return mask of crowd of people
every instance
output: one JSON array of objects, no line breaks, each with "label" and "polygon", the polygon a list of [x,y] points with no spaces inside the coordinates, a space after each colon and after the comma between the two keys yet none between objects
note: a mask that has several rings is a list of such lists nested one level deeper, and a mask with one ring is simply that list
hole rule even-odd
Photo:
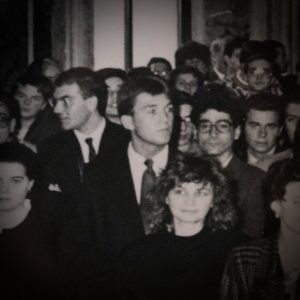
[{"label": "crowd of people", "polygon": [[[0,277],[4,287],[1,293],[22,299],[249,299],[298,299],[300,295],[300,126],[300,81],[296,74],[288,74],[288,59],[283,43],[274,40],[256,41],[233,36],[213,42],[211,47],[194,41],[181,46],[175,52],[175,69],[164,57],[152,57],[146,65],[128,70],[108,67],[95,71],[83,66],[62,70],[55,60],[47,58],[32,63],[11,88],[11,93],[0,91]],[[210,51],[220,40],[219,53]]]}]

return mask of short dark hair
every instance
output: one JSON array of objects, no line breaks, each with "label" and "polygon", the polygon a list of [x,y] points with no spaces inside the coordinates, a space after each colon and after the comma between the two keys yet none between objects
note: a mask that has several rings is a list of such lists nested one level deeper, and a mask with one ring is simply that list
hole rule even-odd
[{"label": "short dark hair", "polygon": [[236,213],[232,202],[229,184],[227,178],[223,172],[218,162],[208,157],[197,157],[190,154],[177,154],[170,162],[162,173],[159,180],[158,191],[162,202],[164,202],[170,191],[180,184],[185,183],[194,182],[206,184],[210,183],[212,185],[214,194],[213,199],[213,205],[205,220],[205,224],[213,231],[220,229],[228,229],[232,227],[236,220]]},{"label": "short dark hair", "polygon": [[211,64],[210,50],[207,45],[203,44],[193,41],[192,41],[177,49],[175,53],[175,57],[176,67],[180,66],[185,65],[185,61],[188,59],[196,58],[200,59],[208,68]]},{"label": "short dark hair", "polygon": [[268,55],[263,53],[261,54],[257,53],[250,56],[248,58],[245,62],[244,69],[244,71],[247,75],[249,68],[249,64],[254,61],[259,60],[264,60],[268,62],[270,65],[271,71],[273,74],[275,69],[276,70],[275,64],[271,57],[271,56]]},{"label": "short dark hair", "polygon": [[211,109],[218,110],[216,111],[227,113],[230,117],[232,121],[234,128],[241,125],[241,112],[238,103],[239,100],[236,94],[229,88],[220,84],[214,83],[206,86],[197,94],[194,96],[195,100],[194,108],[192,114],[192,122],[198,127],[199,117],[208,110]]},{"label": "short dark hair", "polygon": [[204,84],[204,75],[196,68],[192,66],[187,66],[181,66],[177,67],[171,72],[169,82],[170,88],[174,88],[178,77],[179,76],[183,74],[191,74],[197,79],[198,85],[198,89],[202,87]]},{"label": "short dark hair", "polygon": [[166,65],[168,70],[170,71],[172,70],[172,66],[170,62],[166,59],[162,57],[152,57],[147,64],[147,67],[150,68],[151,64],[158,63],[162,63]]},{"label": "short dark hair", "polygon": [[300,86],[296,86],[285,94],[284,97],[286,105],[285,109],[289,104],[293,103],[294,104],[300,104]]},{"label": "short dark hair", "polygon": [[13,88],[13,94],[15,94],[17,90],[20,86],[24,86],[29,85],[36,87],[37,89],[42,95],[45,101],[46,102],[50,101],[48,100],[53,97],[54,88],[53,84],[49,79],[42,75],[37,73],[26,73],[17,79],[16,83]]},{"label": "short dark hair", "polygon": [[24,166],[25,170],[26,170],[26,174],[30,180],[34,179],[38,179],[40,175],[40,164],[36,153],[26,146],[22,144],[15,142],[7,142],[9,143],[4,143],[0,145],[0,162],[19,163]]},{"label": "short dark hair", "polygon": [[247,115],[252,109],[260,111],[273,111],[277,113],[279,125],[283,124],[284,117],[283,108],[283,97],[279,96],[269,93],[259,93],[252,95],[246,100],[245,109],[245,119],[247,119]]},{"label": "short dark hair", "polygon": [[109,78],[116,77],[121,79],[125,82],[127,79],[127,74],[125,70],[118,68],[102,68],[104,69],[100,69],[96,71],[95,70],[95,74],[98,79],[99,75],[103,80],[105,80]]},{"label": "short dark hair", "polygon": [[137,96],[142,93],[147,93],[154,96],[156,95],[163,94],[169,95],[169,90],[168,86],[164,80],[157,76],[147,76],[145,77],[137,78],[133,79],[129,79],[127,82],[123,84],[119,92],[117,100],[118,104],[118,110],[120,117],[123,115],[132,115],[136,99]]},{"label": "short dark hair", "polygon": [[188,93],[183,91],[175,90],[177,89],[172,89],[170,92],[170,96],[171,100],[174,105],[179,106],[184,104],[188,104],[192,106],[193,106],[193,100],[192,96]]},{"label": "short dark hair", "polygon": [[98,99],[98,103],[97,108],[100,115],[104,116],[107,103],[107,88],[105,83],[103,79],[97,78],[96,79],[95,72],[90,69],[86,67],[74,67],[76,68],[71,68],[61,73],[55,81],[55,87],[61,87],[62,85],[66,85],[77,84],[84,99],[94,96]]}]

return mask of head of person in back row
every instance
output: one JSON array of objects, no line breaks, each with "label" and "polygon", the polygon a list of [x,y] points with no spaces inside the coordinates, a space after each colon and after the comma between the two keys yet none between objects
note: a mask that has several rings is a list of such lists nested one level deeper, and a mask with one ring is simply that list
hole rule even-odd
[{"label": "head of person in back row", "polygon": [[118,115],[117,104],[117,96],[119,91],[121,87],[127,79],[127,74],[124,70],[117,68],[105,68],[99,70],[95,72],[97,77],[101,76],[100,77],[99,79],[100,81],[104,80],[108,90],[108,96],[106,108],[105,112],[105,116],[111,121],[115,123],[120,124],[119,113]]},{"label": "head of person in back row", "polygon": [[189,43],[184,45],[177,49],[175,53],[175,61],[176,67],[183,66],[192,66],[198,69],[204,76],[205,80],[209,79],[209,74],[211,70],[211,60],[209,47],[206,45],[198,43],[198,42],[193,41]]},{"label": "head of person in back row", "polygon": [[0,92],[0,144],[7,142],[13,141],[16,139],[16,135],[20,127],[20,112],[18,103],[7,94],[3,92]]},{"label": "head of person in back row", "polygon": [[244,70],[246,77],[248,83],[250,88],[250,93],[255,93],[272,92],[278,94],[277,90],[271,90],[273,83],[275,79],[274,74],[274,69],[275,65],[270,56],[264,53],[256,53],[249,56],[244,66]]},{"label": "head of person in back row", "polygon": [[121,87],[118,99],[118,109],[122,125],[131,132],[131,137],[133,149],[145,158],[151,158],[168,145],[171,136],[173,124],[173,106],[170,99],[168,86],[165,82],[159,78],[150,76],[129,80]]},{"label": "head of person in back row", "polygon": [[198,100],[194,108],[192,116],[194,123],[196,127],[198,144],[200,149],[203,153],[213,157],[220,161],[222,166],[225,167],[231,159],[233,154],[233,147],[234,141],[239,139],[241,131],[241,121],[240,112],[238,108],[236,95],[230,89],[218,84],[210,84],[197,96]]},{"label": "head of person in back row", "polygon": [[166,59],[162,57],[152,57],[148,63],[147,66],[151,71],[154,75],[158,75],[167,80],[169,80],[169,77],[172,70],[172,66],[170,62]]},{"label": "head of person in back row", "polygon": [[[21,122],[21,127],[18,136],[21,140],[26,140],[29,142],[36,144],[43,138],[49,135],[50,131],[52,131],[49,127],[49,122],[44,119],[49,118],[52,113],[51,109],[48,104],[53,95],[54,88],[52,82],[42,75],[33,73],[24,73],[17,81],[13,90],[13,94],[20,106]],[[52,121],[53,131],[58,127],[56,119]],[[39,131],[39,137],[33,137],[32,135],[32,130]],[[42,131],[43,126],[47,126],[48,130]]]},{"label": "head of person in back row", "polygon": [[255,94],[249,97],[246,104],[246,109],[244,130],[247,149],[247,159],[248,163],[253,164],[262,157],[273,154],[279,151],[278,141],[282,131],[283,125],[283,120],[282,97],[266,93],[261,93],[259,94]]},{"label": "head of person in back row", "polygon": [[204,76],[199,70],[192,66],[181,66],[176,68],[171,72],[170,77],[169,84],[171,89],[174,89],[185,92],[191,95],[191,96],[198,92],[203,86],[204,82]]},{"label": "head of person in back row", "polygon": [[72,68],[60,74],[55,82],[56,88],[55,87],[54,97],[51,101],[54,111],[58,116],[64,130],[76,130],[86,135],[88,135],[97,129],[102,121],[103,124],[105,114],[107,94],[107,89],[104,82],[96,79],[94,71],[85,67],[79,67],[75,68]]}]

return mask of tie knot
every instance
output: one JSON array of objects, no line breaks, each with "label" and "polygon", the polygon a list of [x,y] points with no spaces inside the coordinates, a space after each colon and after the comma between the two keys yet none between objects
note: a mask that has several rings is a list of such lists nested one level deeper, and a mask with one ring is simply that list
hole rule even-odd
[{"label": "tie knot", "polygon": [[91,138],[86,138],[85,141],[86,142],[88,146],[93,146],[92,141],[94,140]]},{"label": "tie knot", "polygon": [[146,159],[144,163],[147,167],[147,169],[152,169],[153,165],[153,160],[151,159]]}]

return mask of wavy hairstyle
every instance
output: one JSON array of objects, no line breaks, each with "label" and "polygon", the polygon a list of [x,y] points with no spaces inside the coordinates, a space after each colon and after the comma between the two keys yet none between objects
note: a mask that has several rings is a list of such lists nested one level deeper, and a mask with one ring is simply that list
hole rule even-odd
[{"label": "wavy hairstyle", "polygon": [[161,202],[165,204],[165,225],[172,231],[172,215],[165,201],[169,192],[177,186],[183,183],[195,182],[198,183],[206,184],[210,183],[212,185],[214,194],[212,207],[205,218],[205,225],[213,231],[232,228],[236,221],[236,212],[233,204],[228,181],[218,162],[208,157],[199,157],[189,154],[179,154],[172,159],[167,167],[162,173],[159,180],[158,191]]}]

